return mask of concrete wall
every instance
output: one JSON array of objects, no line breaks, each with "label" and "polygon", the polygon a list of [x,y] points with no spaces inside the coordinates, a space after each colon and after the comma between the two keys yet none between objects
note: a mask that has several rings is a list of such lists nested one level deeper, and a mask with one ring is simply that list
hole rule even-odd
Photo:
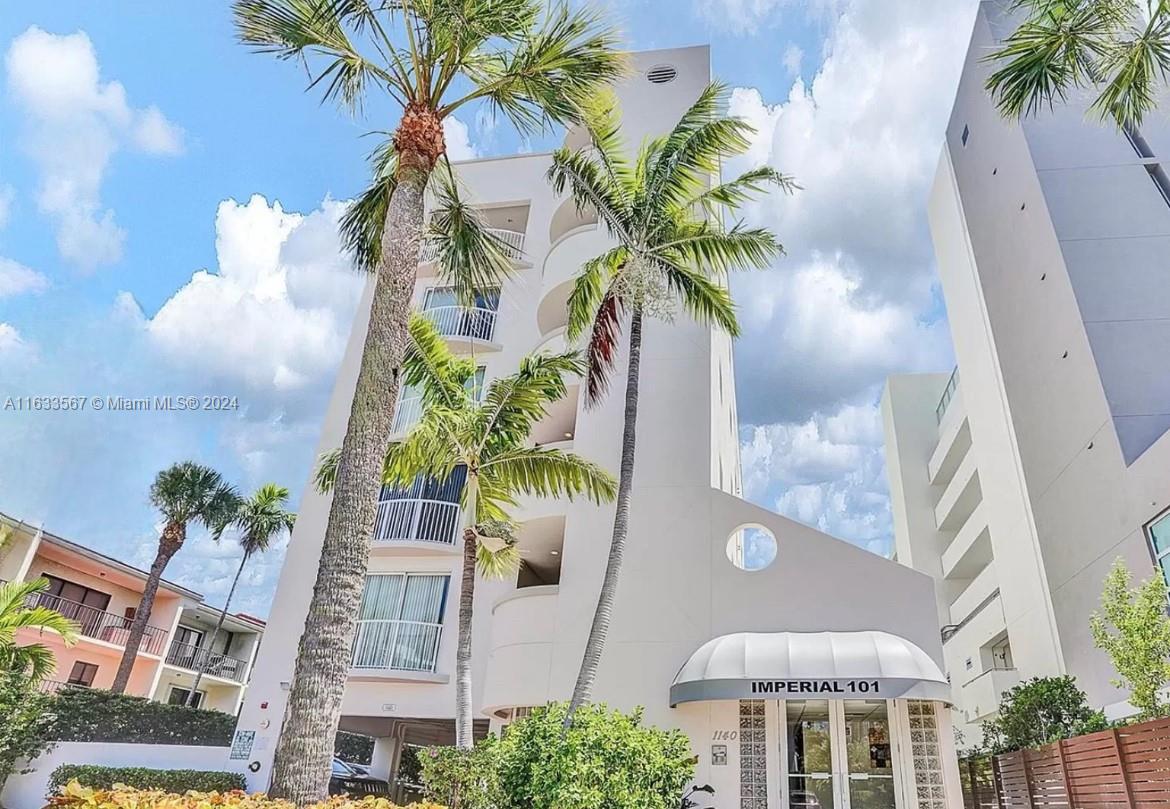
[{"label": "concrete wall", "polygon": [[227,770],[228,747],[63,742],[27,765],[32,771],[11,776],[0,791],[0,804],[9,809],[41,809],[46,803],[48,781],[53,771],[62,764],[85,764],[120,767],[143,767],[161,769]]}]

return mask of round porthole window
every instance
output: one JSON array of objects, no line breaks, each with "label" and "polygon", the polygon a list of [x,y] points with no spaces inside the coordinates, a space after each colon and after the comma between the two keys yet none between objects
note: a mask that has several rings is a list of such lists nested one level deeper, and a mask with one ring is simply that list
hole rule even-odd
[{"label": "round porthole window", "polygon": [[655,84],[664,84],[673,81],[677,75],[677,69],[671,65],[661,64],[649,69],[646,74],[648,81]]},{"label": "round porthole window", "polygon": [[752,572],[765,569],[775,561],[778,548],[776,537],[769,529],[757,524],[744,524],[731,533],[727,541],[726,550],[729,561],[738,568],[745,571]]}]

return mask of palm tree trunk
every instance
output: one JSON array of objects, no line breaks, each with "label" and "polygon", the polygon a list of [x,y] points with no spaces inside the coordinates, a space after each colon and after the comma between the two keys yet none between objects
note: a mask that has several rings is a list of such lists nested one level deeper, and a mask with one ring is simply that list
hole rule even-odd
[{"label": "palm tree trunk", "polygon": [[635,463],[636,428],[638,404],[641,344],[642,340],[642,311],[635,308],[631,321],[624,413],[623,436],[615,517],[610,549],[601,589],[578,676],[564,722],[566,729],[571,725],[574,711],[590,699],[609,629],[628,532],[630,502]]},{"label": "palm tree trunk", "polygon": [[472,639],[474,592],[476,580],[477,537],[475,532],[478,488],[475,472],[468,471],[468,490],[464,508],[463,553],[463,563],[458,618],[458,636],[456,666],[456,695],[455,718],[456,746],[461,749],[470,749],[474,742],[472,707]]},{"label": "palm tree trunk", "polygon": [[210,635],[209,647],[201,656],[201,661],[193,684],[188,695],[186,706],[195,707],[197,689],[208,667],[210,658],[210,645],[214,643],[225,621],[229,606],[233,597],[243,570],[249,558],[249,554],[245,552],[238,568],[221,612],[215,627]]},{"label": "palm tree trunk", "polygon": [[[171,559],[181,548],[185,540],[185,524],[171,522],[166,525],[160,537],[158,551],[149,571],[144,590],[130,627],[123,655],[110,690],[118,694],[124,693],[127,686],[143,640],[163,572]],[[161,652],[166,650],[158,649],[152,651]]]},{"label": "palm tree trunk", "polygon": [[283,727],[275,757],[271,795],[303,805],[325,800],[344,690],[350,666],[355,625],[367,572],[369,543],[375,519],[381,467],[389,442],[393,410],[398,395],[400,370],[408,339],[407,327],[416,274],[424,216],[424,192],[430,168],[404,156],[400,159],[398,183],[389,202],[382,244],[382,262],[377,275],[362,359],[339,463],[317,577],[301,639]]}]

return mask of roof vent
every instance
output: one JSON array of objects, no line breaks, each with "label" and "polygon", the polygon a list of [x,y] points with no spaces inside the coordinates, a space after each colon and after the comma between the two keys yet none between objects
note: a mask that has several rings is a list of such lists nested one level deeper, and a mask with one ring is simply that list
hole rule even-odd
[{"label": "roof vent", "polygon": [[673,81],[677,75],[677,69],[671,65],[661,64],[649,69],[646,74],[647,79],[652,83],[657,84],[664,84]]}]

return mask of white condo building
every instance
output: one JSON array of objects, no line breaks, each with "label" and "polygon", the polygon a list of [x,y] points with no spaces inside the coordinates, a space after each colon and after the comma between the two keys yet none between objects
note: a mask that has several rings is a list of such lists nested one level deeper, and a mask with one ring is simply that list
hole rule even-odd
[{"label": "white condo building", "polygon": [[[646,722],[686,731],[698,759],[697,782],[713,784],[719,806],[939,809],[961,805],[931,578],[741,500],[731,341],[681,315],[675,323],[648,322],[644,335],[637,460],[629,542],[613,622],[594,696],[616,708],[645,707]],[[452,743],[456,623],[461,557],[455,534],[459,480],[382,493],[340,727],[376,738],[373,773],[393,778],[404,745]],[[494,731],[527,709],[570,696],[601,583],[612,528],[613,507],[558,501],[526,501],[516,515],[525,565],[514,581],[482,581],[475,589],[474,706],[481,732]],[[455,350],[474,355],[488,384],[532,351],[565,347],[566,298],[581,263],[612,244],[594,219],[553,194],[546,180],[548,153],[464,162],[456,168],[489,220],[515,249],[517,273],[471,310],[458,309],[424,253],[416,288],[415,306],[429,313]],[[311,489],[306,491],[271,613],[268,633],[239,722],[232,757],[257,789],[267,785],[331,503]],[[706,46],[635,54],[633,75],[618,88],[627,145],[667,130],[710,80]],[[616,472],[621,441],[624,377],[620,372],[606,401],[586,410],[578,387],[537,426],[535,443],[568,447]],[[369,289],[341,365],[318,447],[336,448],[343,437],[368,317]],[[753,548],[775,541],[775,561],[760,570],[741,569]],[[399,402],[396,430],[405,430],[419,412],[408,391]]]},{"label": "white condo building", "polygon": [[[1090,639],[1089,616],[1098,605],[1104,577],[1116,558],[1122,557],[1139,580],[1170,569],[1170,522],[1163,514],[1170,505],[1170,272],[1170,187],[1161,160],[1170,156],[1170,128],[1161,114],[1127,135],[1091,118],[1088,95],[1018,124],[1001,121],[983,85],[992,67],[981,59],[1012,29],[1001,2],[984,2],[980,8],[929,204],[931,226],[958,367],[955,373],[891,377],[882,402],[898,561],[935,577],[945,661],[960,721],[975,723],[994,716],[1002,691],[1029,677],[1072,674],[1094,704],[1113,716],[1126,713],[1125,695],[1109,684],[1116,672]],[[979,742],[977,728],[965,741]]]}]

